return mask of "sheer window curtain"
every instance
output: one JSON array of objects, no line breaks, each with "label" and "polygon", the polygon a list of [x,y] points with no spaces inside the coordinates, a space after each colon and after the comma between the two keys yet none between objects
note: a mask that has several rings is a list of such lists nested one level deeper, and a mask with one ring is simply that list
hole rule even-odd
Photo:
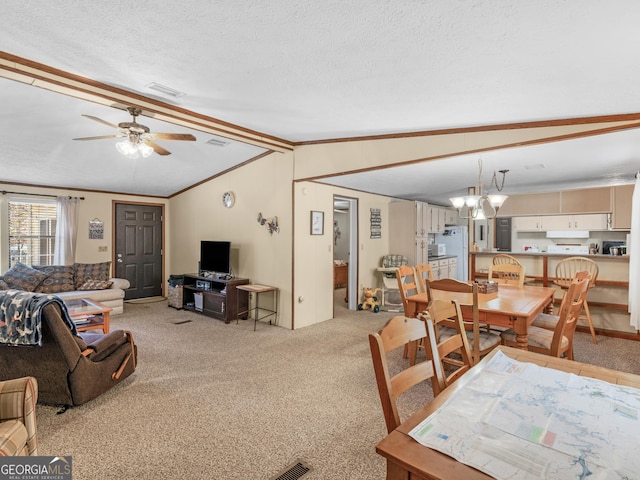
[{"label": "sheer window curtain", "polygon": [[630,317],[630,323],[636,330],[640,330],[640,172],[636,174],[636,180],[632,198],[632,214],[631,225],[630,246],[628,246],[629,254],[629,298],[628,302]]},{"label": "sheer window curtain", "polygon": [[57,197],[57,216],[54,255],[54,265],[72,265],[75,261],[76,244],[77,236],[79,212],[79,199],[75,197]]}]

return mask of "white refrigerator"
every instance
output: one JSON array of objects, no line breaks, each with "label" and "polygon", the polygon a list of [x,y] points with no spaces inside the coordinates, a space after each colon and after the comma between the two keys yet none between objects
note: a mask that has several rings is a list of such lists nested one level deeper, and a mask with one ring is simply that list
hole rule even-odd
[{"label": "white refrigerator", "polygon": [[453,255],[457,257],[457,274],[456,279],[462,281],[468,281],[468,227],[464,226],[457,226],[453,227],[446,227],[443,233],[435,234],[435,239],[434,243],[438,244],[442,244],[446,246],[446,256]]}]

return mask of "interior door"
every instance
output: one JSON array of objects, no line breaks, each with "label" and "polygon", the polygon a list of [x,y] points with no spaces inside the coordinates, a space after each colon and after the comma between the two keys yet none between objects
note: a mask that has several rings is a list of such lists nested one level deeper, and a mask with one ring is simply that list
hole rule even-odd
[{"label": "interior door", "polygon": [[163,207],[159,205],[131,204],[116,203],[115,250],[115,273],[117,277],[128,279],[131,285],[125,292],[125,299],[134,299],[162,295],[162,244],[163,234],[162,219]]},{"label": "interior door", "polygon": [[500,251],[511,251],[511,234],[512,228],[511,217],[497,217],[495,225],[496,233],[496,248]]}]

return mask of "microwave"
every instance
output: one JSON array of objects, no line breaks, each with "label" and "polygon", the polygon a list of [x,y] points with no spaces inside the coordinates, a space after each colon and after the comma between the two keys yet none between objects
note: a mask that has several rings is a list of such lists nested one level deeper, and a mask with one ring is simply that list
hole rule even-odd
[{"label": "microwave", "polygon": [[443,244],[432,244],[428,246],[428,256],[430,257],[434,257],[445,256],[446,254],[446,246]]}]

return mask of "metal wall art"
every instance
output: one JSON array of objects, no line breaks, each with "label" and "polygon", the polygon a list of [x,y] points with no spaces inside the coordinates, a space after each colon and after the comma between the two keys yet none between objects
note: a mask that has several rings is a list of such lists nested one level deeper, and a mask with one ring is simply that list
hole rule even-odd
[{"label": "metal wall art", "polygon": [[279,233],[279,228],[278,224],[277,217],[272,217],[272,218],[268,220],[267,218],[263,217],[261,213],[259,213],[258,216],[257,220],[260,225],[265,225],[268,230],[271,236],[274,232]]}]

